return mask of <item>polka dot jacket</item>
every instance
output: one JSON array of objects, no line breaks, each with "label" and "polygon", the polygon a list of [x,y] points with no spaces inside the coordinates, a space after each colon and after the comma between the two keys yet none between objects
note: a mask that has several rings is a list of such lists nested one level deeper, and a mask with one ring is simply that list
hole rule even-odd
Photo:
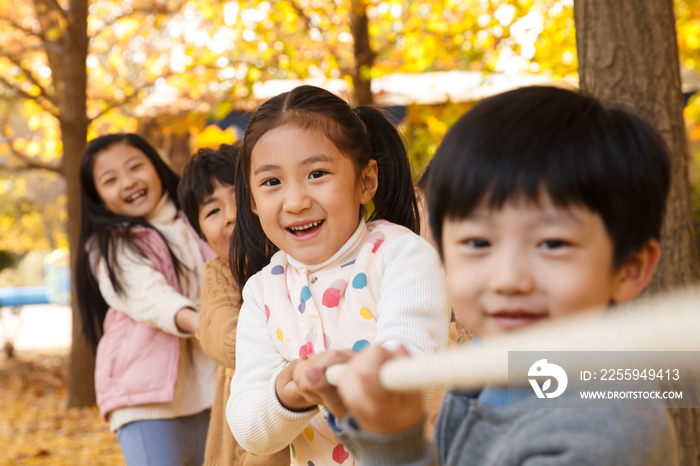
[{"label": "polka dot jacket", "polygon": [[[317,409],[302,413],[290,412],[280,405],[274,391],[274,381],[285,364],[306,355],[333,349],[352,349],[359,351],[369,344],[381,344],[392,349],[403,343],[415,356],[425,355],[447,345],[451,313],[444,274],[436,253],[429,244],[406,228],[384,221],[367,223],[363,221],[342,248],[322,264],[304,265],[282,251],[274,255],[269,264],[245,285],[237,336],[237,370],[233,380],[227,414],[233,432],[239,442],[253,453],[266,454],[286,441],[290,446],[293,465],[353,465],[354,461],[335,438],[325,419],[326,413]],[[246,337],[246,311],[250,311],[256,329]],[[259,376],[243,376],[247,361],[249,369]],[[268,376],[267,382],[259,380],[263,373]]]}]

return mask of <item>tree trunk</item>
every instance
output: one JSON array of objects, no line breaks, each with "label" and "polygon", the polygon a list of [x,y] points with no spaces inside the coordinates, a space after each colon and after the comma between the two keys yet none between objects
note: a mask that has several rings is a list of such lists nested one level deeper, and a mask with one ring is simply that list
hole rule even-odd
[{"label": "tree trunk", "polygon": [[[80,194],[79,167],[81,156],[86,146],[89,121],[86,114],[86,99],[87,79],[86,62],[88,46],[87,29],[88,0],[72,0],[70,4],[68,29],[64,34],[63,83],[55,83],[57,89],[62,89],[60,106],[61,112],[60,128],[63,145],[63,172],[66,178],[68,205],[68,222],[71,264],[75,267],[77,254],[80,225]],[[94,380],[94,358],[83,337],[81,321],[77,306],[76,280],[72,280],[73,285],[72,294],[73,322],[69,396],[68,403],[70,407],[90,406],[95,404]]]},{"label": "tree trunk", "polygon": [[375,52],[371,50],[368,26],[369,21],[366,12],[368,3],[364,0],[352,0],[350,24],[351,31],[354,41],[354,51],[355,63],[352,72],[352,77],[355,94],[355,101],[356,105],[368,105],[372,103],[373,99],[371,89],[371,72],[376,56]]},{"label": "tree trunk", "polygon": [[[688,174],[688,151],[682,114],[683,104],[680,83],[679,62],[672,0],[575,0],[574,11],[581,91],[606,102],[620,104],[634,109],[658,129],[668,144],[672,155],[671,189],[667,207],[667,214],[661,237],[662,256],[649,288],[651,293],[689,285],[697,280],[698,260],[691,217],[690,194]],[[694,409],[670,410],[678,433],[681,465],[700,465],[700,410]]]}]

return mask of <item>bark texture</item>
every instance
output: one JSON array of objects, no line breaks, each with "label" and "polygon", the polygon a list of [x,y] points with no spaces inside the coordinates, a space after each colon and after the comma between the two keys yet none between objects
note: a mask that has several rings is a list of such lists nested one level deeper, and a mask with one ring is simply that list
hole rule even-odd
[{"label": "bark texture", "polygon": [[371,89],[371,70],[375,60],[376,54],[371,48],[368,26],[369,22],[367,15],[367,2],[364,0],[353,0],[351,7],[351,16],[350,21],[351,31],[354,41],[354,50],[355,64],[351,74],[353,81],[356,105],[368,105],[372,103],[373,99]]},{"label": "bark texture", "polygon": [[[80,228],[80,192],[79,167],[82,154],[86,146],[89,121],[87,115],[87,78],[86,63],[88,48],[87,26],[88,0],[71,0],[68,16],[68,30],[64,35],[65,53],[63,67],[63,100],[61,104],[61,119],[60,123],[63,146],[63,168],[67,183],[68,211],[68,222],[71,264],[77,264],[78,241]],[[73,318],[69,397],[69,406],[74,407],[90,406],[95,404],[94,377],[94,359],[83,336],[81,319],[78,311],[75,285],[73,285],[72,296]]]},{"label": "bark texture", "polygon": [[[672,155],[672,177],[666,219],[661,238],[662,256],[647,292],[652,293],[689,285],[697,280],[698,260],[691,217],[690,192],[688,176],[688,162],[689,158],[682,112],[683,108],[676,34],[672,0],[575,0],[574,11],[581,91],[605,102],[624,105],[635,110],[657,128],[666,140]],[[681,463],[685,465],[700,465],[700,411],[695,409],[670,410],[678,433]]]},{"label": "bark texture", "polygon": [[[87,88],[87,78],[86,63],[88,47],[87,25],[88,9],[88,0],[71,0],[67,10],[62,10],[58,3],[50,0],[35,0],[36,13],[44,32],[53,28],[61,30],[61,37],[53,44],[57,47],[45,47],[52,74],[54,94],[59,113],[58,117],[63,145],[62,172],[66,180],[67,192],[68,228],[71,265],[76,264],[80,223],[80,195],[79,166],[81,157],[86,145],[89,122],[86,112]],[[95,405],[94,378],[94,358],[83,337],[82,325],[77,306],[77,297],[73,279],[72,300],[73,316],[69,398],[68,403],[71,408]]]}]

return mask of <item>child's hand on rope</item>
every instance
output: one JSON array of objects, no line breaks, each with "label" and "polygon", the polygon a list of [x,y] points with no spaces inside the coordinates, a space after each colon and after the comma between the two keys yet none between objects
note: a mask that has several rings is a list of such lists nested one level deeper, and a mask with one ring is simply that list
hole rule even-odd
[{"label": "child's hand on rope", "polygon": [[325,375],[326,369],[333,365],[347,362],[358,353],[351,350],[331,350],[321,353],[304,356],[299,360],[294,369],[293,378],[299,391],[309,403],[325,406],[336,418],[342,419],[347,411],[338,394],[337,388],[328,384]]},{"label": "child's hand on rope", "polygon": [[279,374],[276,380],[275,386],[277,397],[283,407],[292,411],[304,411],[314,407],[316,403],[309,402],[305,396],[300,392],[293,378],[295,368],[301,359],[290,362]]},{"label": "child's hand on rope", "polygon": [[348,412],[352,414],[358,425],[364,431],[383,434],[388,434],[407,430],[421,422],[423,418],[422,400],[420,392],[395,393],[384,390],[380,385],[379,372],[382,364],[391,359],[409,355],[408,350],[402,346],[393,352],[379,346],[372,346],[364,350],[351,360],[341,377],[338,386],[338,393]]}]

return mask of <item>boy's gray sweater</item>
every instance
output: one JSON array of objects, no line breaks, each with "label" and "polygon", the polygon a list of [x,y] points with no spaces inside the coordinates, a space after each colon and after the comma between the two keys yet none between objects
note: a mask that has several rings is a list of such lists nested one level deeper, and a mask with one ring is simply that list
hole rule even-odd
[{"label": "boy's gray sweater", "polygon": [[508,407],[495,407],[475,398],[474,394],[447,392],[435,427],[435,445],[423,438],[422,425],[401,433],[390,435],[369,434],[358,429],[351,416],[346,416],[336,434],[360,466],[408,465],[413,466],[441,465],[446,466],[513,466],[517,465],[538,466],[571,465],[612,466],[674,466],[678,464],[674,431],[670,419],[661,403],[652,408],[632,408],[622,402],[602,409],[542,408],[528,406],[534,398],[525,399]]}]

